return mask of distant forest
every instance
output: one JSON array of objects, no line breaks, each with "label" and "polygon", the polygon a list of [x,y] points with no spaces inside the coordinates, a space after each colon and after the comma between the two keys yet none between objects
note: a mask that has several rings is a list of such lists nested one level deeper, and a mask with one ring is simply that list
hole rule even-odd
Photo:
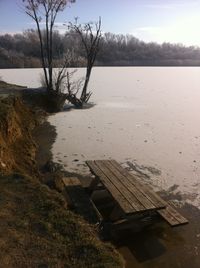
[{"label": "distant forest", "polygon": [[[96,61],[96,66],[200,66],[200,48],[192,46],[188,47],[178,44],[163,43],[162,45],[155,43],[146,43],[138,39],[131,35],[121,35],[109,33],[105,33],[102,38],[99,52]],[[40,48],[37,33],[35,30],[27,30],[21,34],[9,35],[10,34],[0,35],[0,68],[32,68],[41,67],[40,60]],[[73,58],[70,63],[71,67],[85,66],[85,57],[81,42],[77,35],[71,31],[63,35],[56,30],[53,37],[55,46],[53,48],[56,67],[61,66],[64,57],[72,52]]]}]

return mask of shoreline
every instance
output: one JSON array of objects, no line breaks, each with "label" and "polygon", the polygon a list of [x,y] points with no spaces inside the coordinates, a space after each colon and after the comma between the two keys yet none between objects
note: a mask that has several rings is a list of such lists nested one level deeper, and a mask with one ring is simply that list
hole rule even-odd
[{"label": "shoreline", "polygon": [[[32,116],[38,117],[37,112],[32,110],[22,103],[19,97],[12,96],[9,101],[5,97],[1,100],[5,107],[5,112],[1,113],[1,119],[3,123],[1,126],[0,138],[1,146],[4,144],[10,148],[9,155],[5,155],[1,160],[0,184],[1,190],[0,214],[2,227],[0,231],[1,250],[0,257],[1,264],[5,267],[30,267],[30,268],[42,266],[49,267],[70,267],[79,268],[86,267],[123,268],[123,261],[120,255],[111,244],[107,243],[101,241],[94,225],[90,224],[81,216],[69,209],[67,201],[59,190],[55,188],[54,182],[59,175],[64,176],[59,171],[47,172],[45,169],[43,174],[37,169],[42,167],[45,162],[51,156],[50,147],[56,132],[43,121],[43,126],[36,125],[34,141],[27,127],[33,124]],[[47,136],[47,126],[50,131]],[[43,150],[44,140],[46,149]],[[25,142],[27,137],[29,143]],[[36,144],[40,139],[40,144]],[[36,154],[36,150],[41,151]],[[22,163],[24,158],[26,163]],[[12,164],[8,165],[12,159]],[[9,132],[9,136],[5,133]],[[6,143],[9,139],[10,143]]]},{"label": "shoreline", "polygon": [[[174,187],[165,191],[161,191],[160,194],[166,200],[172,200],[175,207],[189,220],[189,224],[184,226],[172,228],[163,222],[159,222],[152,227],[146,230],[145,229],[138,234],[133,233],[123,234],[119,241],[111,241],[117,248],[117,249],[122,255],[126,262],[126,268],[141,268],[139,267],[147,268],[162,267],[164,262],[166,268],[178,268],[176,267],[186,268],[194,263],[194,268],[198,268],[200,264],[198,257],[200,253],[200,229],[199,225],[200,219],[200,212],[198,208],[186,202],[187,196],[182,195],[181,192],[174,193]],[[144,166],[131,165],[127,159],[126,164],[130,171],[137,175],[139,179],[142,179],[151,184],[153,174],[156,175],[163,176],[159,170]],[[82,159],[81,155],[76,155],[77,163]],[[82,182],[84,182],[84,177],[82,177]],[[67,112],[69,116],[71,112]],[[66,168],[70,168],[70,164]],[[176,250],[176,254],[174,254],[174,250]],[[78,170],[78,163],[77,168]]]},{"label": "shoreline", "polygon": [[[200,264],[198,257],[200,253],[200,228],[198,224],[200,221],[200,211],[195,207],[184,202],[188,197],[177,190],[175,194],[172,188],[168,193],[162,193],[168,200],[174,200],[177,207],[182,206],[181,210],[184,216],[189,219],[189,225],[173,229],[168,227],[167,225],[158,223],[155,227],[149,230],[145,230],[139,234],[128,234],[128,238],[124,234],[124,240],[119,241],[116,245],[118,249],[126,259],[127,263],[126,268],[132,268],[132,264],[136,267],[152,268],[162,266],[167,268],[171,267],[175,268],[179,267],[184,268],[191,267],[198,268]],[[41,146],[47,141],[46,150],[48,151],[44,152],[44,158],[50,156],[50,146],[55,140],[55,128],[47,124],[43,126],[41,137]],[[47,136],[50,141],[45,140]],[[66,150],[66,155],[70,152]],[[84,177],[80,176],[82,179],[84,182]],[[48,126],[50,129],[47,131]],[[80,154],[76,157],[79,158]],[[73,172],[68,174],[74,174]],[[51,135],[53,135],[53,139]]]},{"label": "shoreline", "polygon": [[[186,268],[192,263],[189,261],[192,257],[196,264],[195,268],[199,266],[198,255],[197,250],[192,250],[192,246],[194,248],[200,243],[199,239],[200,229],[199,225],[200,219],[200,211],[192,205],[184,203],[184,198],[182,199],[181,195],[163,191],[164,192],[160,192],[161,196],[166,200],[177,200],[174,204],[185,217],[189,219],[189,223],[190,224],[173,229],[163,222],[157,224],[148,229],[144,229],[139,233],[124,233],[120,240],[110,240],[126,261],[126,268],[136,268],[145,267],[151,268],[163,266],[163,263],[166,263],[166,268],[177,268],[181,262],[181,268]],[[73,172],[67,172],[67,166],[66,169],[66,174],[74,176],[78,176],[82,183],[87,183],[88,176],[84,176]],[[140,170],[137,166],[132,168],[137,175],[142,179],[146,180],[145,173],[141,172],[145,170]],[[43,133],[47,132],[48,133],[51,128],[55,130],[55,127],[49,124],[44,127]],[[188,252],[188,248],[191,248],[191,251]],[[78,154],[75,158],[79,159]],[[151,180],[150,176],[147,180]],[[154,245],[152,248],[152,240]],[[174,250],[176,250],[176,254],[174,254]],[[183,243],[185,244],[183,248]]]}]

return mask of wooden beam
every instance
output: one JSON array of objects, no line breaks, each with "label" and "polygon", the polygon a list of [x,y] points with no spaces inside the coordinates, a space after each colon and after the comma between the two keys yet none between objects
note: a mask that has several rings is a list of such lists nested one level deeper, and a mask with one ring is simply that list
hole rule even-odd
[{"label": "wooden beam", "polygon": [[185,224],[189,223],[187,222],[189,221],[185,218],[176,210],[171,206],[170,207],[169,203],[165,209],[162,209],[158,210],[158,214],[162,217],[172,226],[177,226]]},{"label": "wooden beam", "polygon": [[65,187],[72,186],[81,186],[80,180],[76,177],[63,177],[62,180],[65,186]]}]

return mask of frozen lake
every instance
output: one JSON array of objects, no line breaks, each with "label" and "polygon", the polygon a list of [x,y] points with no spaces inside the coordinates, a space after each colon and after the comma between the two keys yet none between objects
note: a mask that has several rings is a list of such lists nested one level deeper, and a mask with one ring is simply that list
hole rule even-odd
[{"label": "frozen lake", "polygon": [[[49,117],[49,122],[56,127],[58,135],[52,149],[55,161],[63,163],[67,170],[84,174],[90,172],[84,164],[84,160],[113,158],[122,163],[128,163],[135,169],[147,174],[146,179],[150,176],[152,182],[155,187],[166,190],[170,189],[175,193],[180,192],[185,200],[200,208],[200,68],[194,67],[112,67],[94,68],[89,87],[94,92],[90,100],[96,104],[92,109],[78,110],[73,109],[68,112],[62,112]],[[0,70],[0,74],[5,81],[35,87],[39,86],[41,69],[24,69],[15,70]],[[79,68],[78,75],[82,74],[84,70]]]}]

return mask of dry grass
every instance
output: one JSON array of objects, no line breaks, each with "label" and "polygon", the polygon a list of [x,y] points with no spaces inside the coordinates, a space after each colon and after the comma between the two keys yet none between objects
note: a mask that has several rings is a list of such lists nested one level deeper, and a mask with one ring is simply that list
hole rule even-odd
[{"label": "dry grass", "polygon": [[30,267],[53,267],[80,268],[78,267],[113,268],[122,267],[122,261],[117,252],[108,244],[102,243],[97,237],[93,229],[79,217],[67,209],[64,199],[56,192],[30,178],[16,174],[11,176],[0,176],[0,183],[1,194],[0,199],[0,267]]},{"label": "dry grass", "polygon": [[35,146],[31,134],[32,125],[35,125],[35,118],[31,111],[17,98],[0,99],[0,147],[1,151],[0,160],[0,187],[1,191],[0,198],[0,268],[10,268],[14,267],[21,268],[42,268],[49,267],[56,268],[114,268],[123,267],[123,262],[120,256],[111,245],[103,243],[100,239],[92,226],[69,210],[66,203],[61,194],[54,190],[50,190],[46,185],[42,184],[34,161],[35,157]]}]

